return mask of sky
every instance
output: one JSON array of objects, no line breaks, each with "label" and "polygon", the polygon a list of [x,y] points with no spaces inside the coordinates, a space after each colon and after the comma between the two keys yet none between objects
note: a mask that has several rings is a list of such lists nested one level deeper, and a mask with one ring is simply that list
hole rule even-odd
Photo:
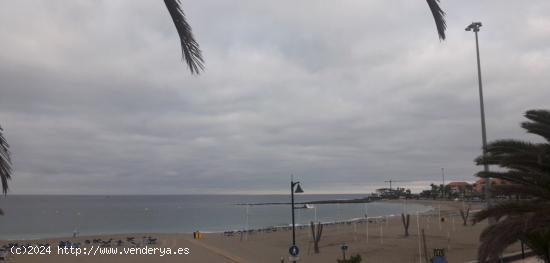
[{"label": "sky", "polygon": [[519,126],[527,109],[548,108],[550,73],[550,2],[546,0],[515,1],[509,0],[441,0],[442,7],[447,13],[447,41],[439,41],[433,19],[424,0],[259,1],[251,0],[184,0],[182,5],[205,57],[206,70],[198,76],[193,76],[182,61],[178,37],[162,0],[67,0],[51,1],[20,0],[0,2],[0,124],[11,147],[15,171],[9,194],[244,194],[287,193],[291,173],[307,193],[367,193],[386,185],[385,180],[400,180],[391,186],[411,187],[415,192],[441,181],[441,167],[447,181],[475,181],[475,173],[481,169],[472,162],[481,152],[481,133],[474,34],[463,29],[474,20],[484,22],[479,35],[482,65],[488,140],[511,138],[536,141],[541,140],[524,132]]}]

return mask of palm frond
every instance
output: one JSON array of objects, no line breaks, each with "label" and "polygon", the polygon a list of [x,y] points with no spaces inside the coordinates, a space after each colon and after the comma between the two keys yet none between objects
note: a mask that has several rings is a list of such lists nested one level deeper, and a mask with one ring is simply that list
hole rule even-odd
[{"label": "palm frond", "polygon": [[518,240],[523,240],[530,234],[548,230],[549,219],[542,214],[535,213],[537,214],[532,214],[520,216],[508,217],[501,221],[484,229],[480,237],[480,241],[481,243],[478,250],[478,262],[500,262],[499,258],[504,249]]},{"label": "palm frond", "polygon": [[180,0],[164,0],[164,1],[173,21],[179,35],[182,52],[182,57],[186,62],[192,74],[199,74],[204,68],[204,62],[200,48],[193,35],[191,27],[186,20],[185,15],[182,9]]},{"label": "palm frond", "polygon": [[503,217],[508,216],[515,216],[528,213],[533,213],[543,211],[550,212],[550,203],[546,202],[539,201],[535,202],[531,201],[507,201],[507,202],[495,204],[489,208],[476,212],[471,221],[476,224],[488,218],[493,217],[498,220]]},{"label": "palm frond", "polygon": [[525,114],[524,116],[530,120],[535,122],[544,124],[549,125],[550,125],[550,111],[548,110],[538,109],[540,110],[528,110]]},{"label": "palm frond", "polygon": [[527,130],[527,132],[534,134],[539,135],[545,138],[547,140],[546,141],[550,142],[550,125],[541,123],[527,122],[525,122],[521,124],[521,128],[522,127]]},{"label": "palm frond", "polygon": [[550,141],[550,124],[541,123],[533,122],[524,122],[520,125],[529,132],[527,133],[535,134],[545,138],[549,143]]},{"label": "palm frond", "polygon": [[2,185],[2,190],[4,194],[6,194],[8,189],[8,182],[11,178],[12,172],[11,160],[10,156],[9,145],[3,135],[3,130],[0,126],[0,178]]},{"label": "palm frond", "polygon": [[522,141],[511,139],[505,139],[501,140],[497,140],[492,142],[487,145],[487,151],[488,151],[494,154],[508,154],[520,152],[527,152],[535,150],[540,150],[541,145],[533,143]]},{"label": "palm frond", "polygon": [[545,231],[535,232],[526,234],[526,236],[523,240],[527,246],[529,246],[541,259],[546,260],[543,262],[550,262],[550,229]]},{"label": "palm frond", "polygon": [[[509,184],[496,186],[491,190],[492,194],[501,195],[520,195],[530,197],[528,199],[504,202],[478,212],[474,217],[474,223],[493,217],[500,221],[487,227],[480,236],[481,243],[478,252],[478,262],[499,262],[499,257],[506,247],[519,240],[525,241],[538,256],[550,261],[550,143],[533,143],[514,140],[499,140],[489,144],[487,148],[487,154],[476,159],[477,164],[483,164],[498,165],[507,170],[495,172],[478,172],[477,176],[483,178],[497,178],[513,183]],[[532,122],[524,122],[521,126],[530,133],[542,136],[550,142],[550,111],[544,110],[531,110],[524,115]]]},{"label": "palm frond", "polygon": [[428,4],[434,18],[438,33],[440,40],[445,40],[446,36],[445,31],[447,27],[445,19],[445,13],[441,8],[439,5],[440,0],[426,0]]},{"label": "palm frond", "polygon": [[548,144],[533,143],[514,140],[498,140],[490,143],[487,147],[487,154],[484,156],[478,156],[474,161],[479,165],[483,164],[496,165],[512,169],[516,169],[522,171],[540,171],[546,168],[550,168],[550,158],[546,153],[548,150]]},{"label": "palm frond", "polygon": [[509,171],[507,172],[496,172],[488,171],[490,172],[481,171],[476,174],[477,177],[484,178],[495,178],[507,181],[508,182],[517,184],[522,185],[538,187],[545,188],[550,192],[550,177],[548,174],[531,171],[529,172]]},{"label": "palm frond", "polygon": [[499,257],[502,251],[507,247],[523,236],[522,231],[518,231],[517,228],[518,225],[517,220],[512,220],[508,219],[507,221],[501,222],[498,224],[491,225],[485,228],[482,232],[480,239],[480,244],[478,250],[478,262],[498,262]]},{"label": "palm frond", "polygon": [[491,189],[491,193],[494,195],[503,195],[507,196],[518,195],[527,196],[545,199],[550,200],[550,191],[546,188],[538,186],[537,187],[530,185],[519,185],[516,184],[512,185],[500,185],[496,186]]}]

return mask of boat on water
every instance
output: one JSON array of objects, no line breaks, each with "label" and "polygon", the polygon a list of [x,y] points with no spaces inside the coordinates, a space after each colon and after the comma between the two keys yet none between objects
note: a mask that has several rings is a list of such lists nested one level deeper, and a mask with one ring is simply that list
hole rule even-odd
[{"label": "boat on water", "polygon": [[314,207],[313,205],[309,204],[305,204],[301,206],[295,206],[295,209],[313,209]]}]

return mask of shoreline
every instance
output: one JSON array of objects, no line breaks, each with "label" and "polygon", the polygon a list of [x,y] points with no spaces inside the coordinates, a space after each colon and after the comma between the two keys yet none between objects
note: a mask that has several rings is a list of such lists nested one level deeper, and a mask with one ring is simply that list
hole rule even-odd
[{"label": "shoreline", "polygon": [[[344,243],[349,246],[349,255],[358,254],[368,262],[417,262],[424,250],[419,250],[420,230],[426,231],[427,250],[430,254],[433,248],[444,248],[447,252],[449,262],[464,262],[474,260],[477,252],[479,235],[487,224],[484,222],[474,225],[463,226],[461,218],[454,215],[463,202],[422,200],[408,200],[407,203],[419,203],[433,207],[429,212],[417,215],[412,214],[408,237],[404,236],[402,220],[399,215],[387,216],[384,221],[376,220],[347,221],[336,224],[323,224],[323,234],[319,244],[320,254],[313,253],[311,230],[307,224],[296,228],[296,243],[301,249],[300,262],[335,262],[341,255],[340,245]],[[287,228],[274,231],[255,231],[230,235],[222,233],[204,233],[201,239],[195,240],[192,234],[178,233],[171,234],[153,233],[138,233],[118,235],[102,235],[80,236],[76,238],[57,238],[28,241],[20,241],[19,244],[33,244],[48,243],[55,247],[60,240],[84,243],[86,239],[117,240],[132,236],[138,239],[145,235],[158,239],[157,244],[152,246],[160,248],[174,248],[189,247],[192,253],[186,256],[170,257],[163,257],[162,262],[211,262],[280,262],[280,258],[288,260],[288,247],[291,242],[291,229]],[[151,255],[80,257],[81,262],[149,262],[160,259]],[[74,257],[59,255],[48,255],[41,261],[48,262],[73,262]],[[17,262],[34,262],[38,259],[32,256],[14,255]],[[438,220],[439,206],[441,207],[441,214],[448,220],[442,221]],[[518,251],[518,246],[512,246],[506,253]],[[385,201],[402,203],[402,200]],[[6,241],[0,241],[0,245],[6,244]],[[473,209],[480,203],[472,204]],[[130,245],[126,243],[122,247]]]},{"label": "shoreline", "polygon": [[[441,213],[447,214],[451,210],[455,210],[457,205],[463,203],[452,201],[405,199],[394,199],[392,200],[378,200],[366,203],[373,203],[412,204],[423,205],[427,207],[427,210],[418,213],[422,216],[436,213],[437,207],[433,204],[437,204],[441,205]],[[154,234],[159,235],[192,235],[193,232],[120,232],[118,233],[95,233],[83,235],[78,235],[78,238],[92,238],[112,236],[135,235],[150,235]],[[399,217],[401,214],[390,214],[386,215],[363,217],[358,217],[335,221],[320,221],[325,226],[352,223],[363,223],[368,220],[380,221],[384,221],[390,218]],[[277,230],[283,230],[291,227],[290,223],[289,225],[276,225],[250,229],[231,229],[212,231],[203,231],[197,228],[197,231],[206,234],[222,234],[232,232],[235,234],[240,234],[240,232],[259,232]],[[28,242],[44,240],[51,240],[70,239],[73,237],[70,235],[58,235],[33,238],[0,239],[0,243],[5,242],[11,242],[18,241],[23,242]],[[296,227],[309,227],[309,224],[295,224]],[[477,203],[466,203],[472,205]]]},{"label": "shoreline", "polygon": [[[79,237],[90,237],[111,236],[134,235],[139,235],[160,234],[164,235],[169,234],[188,235],[192,235],[193,232],[160,232],[151,231],[147,232],[124,232],[102,233],[88,233],[84,235],[79,235]],[[200,229],[195,230],[202,233],[215,234],[222,234],[228,232],[232,232],[236,233],[244,231],[263,231],[276,229],[279,230],[291,227],[291,223],[287,225],[272,225],[259,228],[243,229],[235,228],[237,229],[228,229],[204,231]],[[24,238],[0,238],[0,242],[24,241],[26,242],[55,239],[68,239],[73,237],[70,233],[65,233],[67,234],[52,235]],[[324,225],[328,225],[343,224],[353,222],[359,222],[365,220],[382,219],[390,217],[399,216],[399,214],[386,214],[388,215],[370,216],[368,218],[360,217],[348,218],[348,219],[332,221],[320,221]],[[427,209],[419,213],[422,214],[429,213],[436,209],[431,205],[420,202],[416,202],[421,200],[410,199],[406,201],[411,204],[417,204],[427,206]],[[375,200],[364,204],[375,203],[401,203],[403,200]],[[309,222],[305,224],[295,224],[296,227],[309,226]],[[357,204],[357,203],[344,203],[342,204]]]}]

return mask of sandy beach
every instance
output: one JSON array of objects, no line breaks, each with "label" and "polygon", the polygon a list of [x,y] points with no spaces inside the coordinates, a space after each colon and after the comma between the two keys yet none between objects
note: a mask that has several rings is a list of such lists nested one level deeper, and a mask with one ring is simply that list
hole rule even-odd
[{"label": "sandy beach", "polygon": [[[483,222],[474,226],[464,226],[457,210],[462,206],[462,202],[448,202],[421,200],[408,201],[432,206],[435,210],[423,215],[411,215],[409,231],[410,235],[405,237],[400,216],[390,217],[368,223],[351,222],[324,226],[319,254],[314,253],[310,227],[306,227],[296,230],[297,245],[300,249],[299,262],[334,262],[342,257],[340,246],[345,243],[349,248],[346,256],[360,254],[364,262],[420,262],[421,254],[424,258],[424,250],[419,247],[420,238],[418,234],[423,228],[426,235],[427,252],[430,256],[435,248],[445,249],[449,262],[467,262],[476,259],[479,234],[488,223]],[[192,234],[134,234],[54,239],[45,240],[19,241],[20,244],[35,244],[48,243],[53,245],[51,255],[10,255],[10,262],[89,262],[282,262],[288,262],[288,249],[291,242],[291,231],[280,229],[274,232],[255,232],[250,234],[226,236],[222,233],[203,234],[201,240],[194,240]],[[124,240],[132,235],[137,241],[143,236],[151,236],[157,239],[156,244],[148,245],[140,244],[141,251],[131,255],[120,255],[130,252],[129,242],[112,248],[118,248],[117,255],[61,255],[57,253],[57,245],[60,240],[82,243],[81,249],[91,250],[93,244],[84,244],[85,240],[100,239]],[[172,253],[187,248],[188,254],[160,256],[163,248],[165,250],[170,247]],[[145,246],[149,249],[157,248],[156,255],[143,255]],[[513,246],[507,252],[515,252],[520,250],[519,246]],[[441,214],[445,219],[444,223],[439,221],[439,207],[441,207]],[[472,210],[480,209],[480,204],[472,204]],[[1,241],[2,246],[9,242]],[[388,202],[404,202],[398,200]]]}]

